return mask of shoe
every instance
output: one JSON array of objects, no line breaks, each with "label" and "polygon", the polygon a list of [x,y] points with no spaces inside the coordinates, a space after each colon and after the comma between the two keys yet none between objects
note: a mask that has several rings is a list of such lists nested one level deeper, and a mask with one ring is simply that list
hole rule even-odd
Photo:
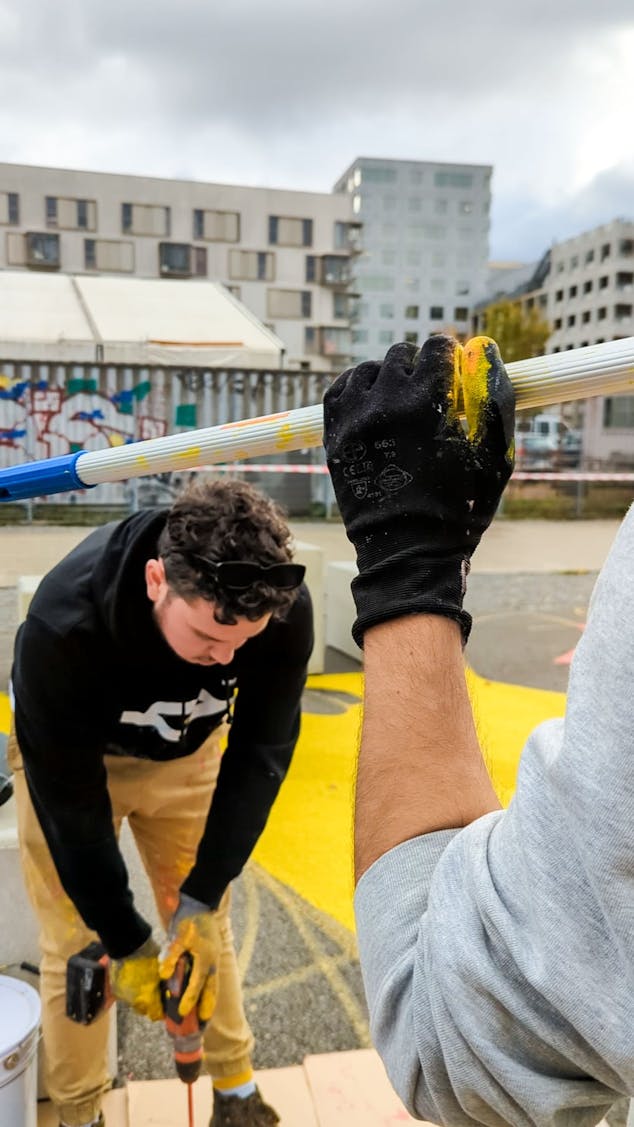
[{"label": "shoe", "polygon": [[213,1114],[208,1127],[275,1127],[280,1121],[279,1117],[273,1109],[265,1103],[258,1089],[245,1099],[234,1095],[225,1096],[214,1090]]}]

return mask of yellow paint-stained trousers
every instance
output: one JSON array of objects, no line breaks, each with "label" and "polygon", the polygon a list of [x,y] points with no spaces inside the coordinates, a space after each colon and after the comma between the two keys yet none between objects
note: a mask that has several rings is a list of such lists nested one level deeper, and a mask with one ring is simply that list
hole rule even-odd
[{"label": "yellow paint-stained trousers", "polygon": [[[85,926],[63,890],[28,793],[19,749],[12,729],[7,751],[14,777],[21,859],[26,887],[40,926],[42,1023],[48,1091],[63,1122],[75,1127],[97,1117],[103,1092],[112,1085],[107,1066],[108,1018],[104,1015],[87,1027],[72,1022],[65,1014],[66,960],[96,938]],[[179,888],[193,864],[216,783],[220,762],[220,729],[193,755],[164,763],[126,757],[105,756],[116,833],[127,818],[149,878],[163,925],[167,924],[177,904]],[[223,915],[223,943],[218,972],[218,997],[216,1010],[204,1033],[204,1063],[213,1078],[235,1076],[251,1068],[253,1038],[246,1020],[230,918],[230,890],[226,892],[218,910]]]}]

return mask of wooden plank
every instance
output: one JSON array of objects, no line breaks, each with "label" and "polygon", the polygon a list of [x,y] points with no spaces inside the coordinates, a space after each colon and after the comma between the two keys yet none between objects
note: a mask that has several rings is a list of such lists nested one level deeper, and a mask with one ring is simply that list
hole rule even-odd
[{"label": "wooden plank", "polygon": [[[184,1086],[179,1080],[132,1081],[127,1086],[129,1127],[188,1127],[187,1116],[187,1094]],[[257,1072],[255,1078],[265,1100],[271,1104],[280,1116],[280,1127],[319,1127],[306,1077],[301,1066],[291,1067]],[[212,1110],[211,1083],[208,1077],[201,1077],[194,1086],[194,1127],[207,1127]]]},{"label": "wooden plank", "polygon": [[400,1127],[404,1124],[424,1122],[412,1119],[391,1087],[380,1059],[374,1050],[352,1051],[308,1056],[304,1062],[304,1067],[312,1093],[320,1127]]},{"label": "wooden plank", "polygon": [[[103,1108],[104,1116],[107,1122],[107,1127],[128,1127],[127,1102],[127,1089],[117,1089],[105,1094],[103,1102]],[[59,1127],[59,1119],[50,1100],[38,1102],[38,1127]]]}]

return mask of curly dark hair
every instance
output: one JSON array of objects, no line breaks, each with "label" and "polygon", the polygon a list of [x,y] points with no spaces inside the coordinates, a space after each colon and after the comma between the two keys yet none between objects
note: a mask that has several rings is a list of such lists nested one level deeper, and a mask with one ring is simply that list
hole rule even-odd
[{"label": "curly dark hair", "polygon": [[291,534],[281,509],[270,499],[247,483],[235,480],[199,481],[188,486],[171,507],[158,543],[158,553],[164,564],[166,578],[172,593],[187,600],[200,597],[215,604],[215,618],[222,624],[234,625],[239,616],[254,621],[269,613],[282,618],[296,599],[297,590],[279,590],[260,580],[245,590],[224,589],[211,574],[199,565],[200,558],[216,562],[238,561],[259,563],[264,566],[277,563],[287,563],[292,559]]}]

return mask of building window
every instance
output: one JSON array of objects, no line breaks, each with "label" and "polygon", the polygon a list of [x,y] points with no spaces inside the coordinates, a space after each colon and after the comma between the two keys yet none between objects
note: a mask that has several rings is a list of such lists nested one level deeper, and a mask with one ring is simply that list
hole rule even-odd
[{"label": "building window", "polygon": [[593,284],[592,280],[587,280],[583,286],[583,293],[586,294],[591,292],[593,288]]},{"label": "building window", "polygon": [[350,264],[348,256],[326,255],[321,258],[321,283],[324,285],[347,285],[350,280]]},{"label": "building window", "polygon": [[159,270],[161,275],[186,277],[192,275],[192,249],[189,244],[171,243],[159,243]]},{"label": "building window", "polygon": [[362,176],[364,182],[383,183],[392,183],[396,181],[397,177],[397,173],[396,169],[387,167],[368,167],[363,167]]},{"label": "building window", "polygon": [[594,249],[589,249],[585,255],[585,263],[588,264],[594,261]]},{"label": "building window", "polygon": [[193,272],[196,277],[207,277],[207,247],[193,247]]},{"label": "building window", "polygon": [[585,324],[589,323],[591,320],[591,311],[584,311],[582,314],[582,323]]},{"label": "building window", "polygon": [[607,315],[607,307],[600,307],[597,311],[597,319],[600,320],[606,319]]},{"label": "building window", "polygon": [[442,320],[444,317],[444,307],[435,305],[430,307],[429,316],[431,320]]},{"label": "building window", "polygon": [[391,303],[382,303],[379,307],[379,314],[380,318],[385,319],[390,319],[394,318],[394,305]]},{"label": "building window", "polygon": [[563,289],[560,289],[556,291],[555,299],[557,303],[563,301],[564,293]]},{"label": "building window", "polygon": [[468,318],[468,307],[455,307],[454,312],[454,319],[457,321],[466,321]]},{"label": "building window", "polygon": [[312,296],[310,291],[304,291],[280,289],[268,289],[267,294],[267,316],[274,319],[287,319],[310,318],[312,311]]},{"label": "building window", "polygon": [[634,283],[634,272],[619,271],[616,276],[616,288],[620,290],[631,290]]},{"label": "building window", "polygon": [[604,411],[603,424],[606,429],[634,429],[634,396],[623,395],[616,397],[607,397],[604,401]]},{"label": "building window", "polygon": [[553,326],[555,331],[560,330],[562,327],[562,319],[560,318],[555,318]]},{"label": "building window", "polygon": [[618,321],[631,319],[632,315],[632,304],[621,303],[614,306],[614,318]]},{"label": "building window", "polygon": [[408,291],[413,292],[418,292],[420,288],[420,279],[416,277],[414,278],[409,278],[405,279],[405,287]]},{"label": "building window", "polygon": [[387,275],[364,275],[362,280],[363,286],[363,290],[367,292],[378,291],[390,291],[395,289],[395,281],[394,277]]},{"label": "building window", "polygon": [[321,327],[305,326],[305,352],[310,355],[321,355],[329,357],[342,356],[349,357],[351,345],[351,333],[349,329],[328,326]]},{"label": "building window", "polygon": [[348,294],[336,291],[333,295],[333,317],[340,319],[349,319],[353,314],[354,305],[353,304],[353,298]]},{"label": "building window", "polygon": [[404,334],[404,339],[406,343],[414,344],[414,345],[418,344],[418,340],[419,336],[418,332],[414,331],[406,331]]},{"label": "building window", "polygon": [[469,283],[465,281],[457,281],[455,289],[456,296],[465,296],[469,295],[470,289]]},{"label": "building window", "polygon": [[169,207],[158,205],[151,205],[127,203],[121,203],[121,224],[123,232],[141,236],[169,236],[171,231],[171,212]]},{"label": "building window", "polygon": [[193,238],[197,240],[225,242],[238,242],[240,238],[240,212],[203,209],[193,209]]},{"label": "building window", "polygon": [[572,327],[575,325],[576,321],[576,314],[572,314],[568,316],[567,321],[567,325],[568,327]]},{"label": "building window", "polygon": [[610,243],[602,244],[601,251],[601,261],[603,261],[609,257],[611,248]]},{"label": "building window", "polygon": [[87,238],[84,242],[84,266],[87,271],[112,272],[134,272],[134,245],[131,241],[95,239]]},{"label": "building window", "polygon": [[61,228],[71,230],[96,230],[96,201],[93,200],[46,196],[45,203],[46,223],[47,227]]},{"label": "building window", "polygon": [[603,276],[599,278],[599,289],[604,289],[608,287],[609,283],[609,276]]},{"label": "building window", "polygon": [[233,249],[229,251],[229,278],[236,279],[266,281],[273,281],[275,276],[274,263],[274,255],[270,252],[248,251]]},{"label": "building window", "polygon": [[53,226],[53,227],[57,226],[57,197],[46,196],[45,203],[46,225],[50,227]]},{"label": "building window", "polygon": [[378,343],[384,346],[388,346],[392,344],[394,339],[394,334],[392,330],[381,329],[378,333]]},{"label": "building window", "polygon": [[351,339],[352,343],[367,343],[368,339],[368,331],[364,329],[357,329],[352,331],[351,335]]},{"label": "building window", "polygon": [[361,229],[359,224],[340,221],[335,221],[334,226],[334,248],[340,250],[348,250],[354,252],[358,252],[361,248]]},{"label": "building window", "polygon": [[410,319],[418,319],[419,315],[419,305],[409,305],[405,307],[405,318]]},{"label": "building window", "polygon": [[575,255],[571,257],[570,262],[570,269],[575,269],[578,267],[579,261],[578,255]]},{"label": "building window", "polygon": [[458,210],[459,214],[471,214],[473,211],[473,203],[470,201],[463,201],[458,204]]},{"label": "building window", "polygon": [[0,192],[0,225],[19,225],[19,194],[12,192]]},{"label": "building window", "polygon": [[269,243],[273,245],[294,246],[313,246],[313,219],[293,218],[274,216],[269,216]]},{"label": "building window", "polygon": [[556,272],[558,273],[562,273],[565,269],[565,265],[563,261],[559,261],[557,264],[556,268]]},{"label": "building window", "polygon": [[25,235],[26,245],[26,264],[34,268],[51,269],[60,268],[60,258],[59,235],[46,233],[30,232]]},{"label": "building window", "polygon": [[634,253],[634,240],[630,239],[624,239],[619,241],[619,254],[622,256],[632,256]]},{"label": "building window", "polygon": [[573,298],[577,296],[577,289],[578,289],[576,285],[569,287],[569,298]]},{"label": "building window", "polygon": [[470,173],[464,173],[446,170],[448,171],[437,171],[434,175],[434,182],[436,187],[472,188],[473,182],[473,175]]}]

